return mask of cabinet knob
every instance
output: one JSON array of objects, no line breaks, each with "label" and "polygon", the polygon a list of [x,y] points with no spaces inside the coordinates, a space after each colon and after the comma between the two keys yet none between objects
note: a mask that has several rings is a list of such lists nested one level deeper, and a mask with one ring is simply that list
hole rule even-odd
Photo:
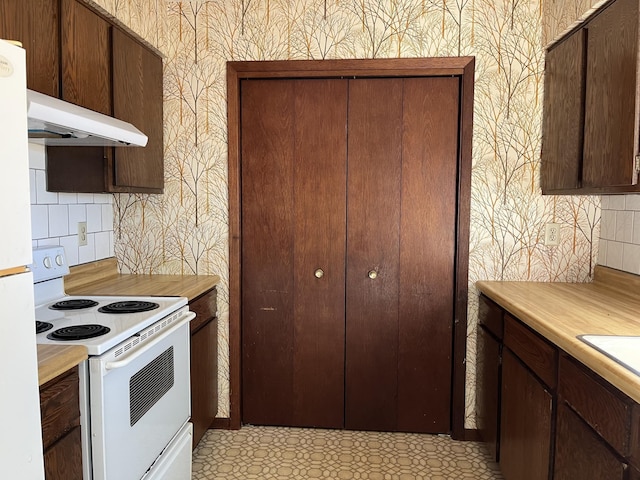
[{"label": "cabinet knob", "polygon": [[314,273],[315,277],[319,279],[323,277],[324,276],[324,272],[321,268],[317,268]]},{"label": "cabinet knob", "polygon": [[376,279],[378,275],[378,272],[375,270],[370,270],[368,273],[368,277],[373,280],[374,279]]}]

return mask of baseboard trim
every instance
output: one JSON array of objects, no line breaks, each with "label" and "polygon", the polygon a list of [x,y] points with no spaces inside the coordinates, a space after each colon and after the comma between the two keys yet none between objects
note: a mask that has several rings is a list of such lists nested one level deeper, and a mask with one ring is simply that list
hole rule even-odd
[{"label": "baseboard trim", "polygon": [[473,441],[477,442],[482,441],[478,429],[465,429],[464,438],[465,441]]},{"label": "baseboard trim", "polygon": [[223,429],[227,430],[231,429],[230,424],[230,418],[226,417],[216,417],[213,422],[210,428],[215,429]]}]

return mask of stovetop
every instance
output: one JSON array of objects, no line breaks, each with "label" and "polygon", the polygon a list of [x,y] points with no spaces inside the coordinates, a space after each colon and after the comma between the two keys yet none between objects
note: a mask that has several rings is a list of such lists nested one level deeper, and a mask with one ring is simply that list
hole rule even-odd
[{"label": "stovetop", "polygon": [[[52,328],[36,335],[36,343],[41,344],[68,345],[81,345],[87,347],[89,355],[99,355],[116,346],[150,325],[180,309],[180,316],[188,312],[186,297],[154,297],[94,296],[64,296],[35,307],[35,320],[52,324]],[[78,340],[57,340],[49,338],[52,333],[59,329],[67,328],[76,325],[99,325],[109,328],[109,333],[91,338]],[[140,301],[158,304],[157,308],[137,313],[103,313],[98,310],[112,303],[130,301]],[[49,308],[54,304],[61,301],[75,301],[83,299],[93,300],[97,304],[88,308],[68,310],[57,310]]]},{"label": "stovetop", "polygon": [[[64,276],[69,274],[69,267],[66,261],[64,248],[60,246],[37,247],[33,251],[33,264],[29,266],[34,277],[35,318],[37,323],[34,327],[42,332],[36,334],[36,343],[41,344],[66,345],[80,345],[86,347],[89,355],[100,355],[132,337],[151,325],[177,312],[176,319],[188,313],[187,298],[183,297],[137,296],[71,296],[64,293]],[[127,310],[131,303],[149,302],[139,313],[121,313]],[[94,336],[90,338],[76,339],[76,332],[69,332],[70,327],[78,327]],[[62,307],[72,307],[72,309],[50,308],[57,303],[63,303]],[[64,334],[64,339],[58,340],[50,336]],[[109,313],[114,310],[119,313]]]}]

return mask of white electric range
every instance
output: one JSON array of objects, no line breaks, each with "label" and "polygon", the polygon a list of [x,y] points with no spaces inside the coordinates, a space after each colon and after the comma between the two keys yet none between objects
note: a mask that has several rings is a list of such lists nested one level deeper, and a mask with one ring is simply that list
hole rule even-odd
[{"label": "white electric range", "polygon": [[64,293],[64,275],[69,273],[62,247],[43,247],[33,250],[33,263],[36,329],[36,343],[41,344],[86,346],[90,358],[80,365],[80,400],[84,480],[183,480],[191,477],[191,464],[190,379],[189,323],[196,315],[188,310],[187,298],[154,296],[69,296]]}]

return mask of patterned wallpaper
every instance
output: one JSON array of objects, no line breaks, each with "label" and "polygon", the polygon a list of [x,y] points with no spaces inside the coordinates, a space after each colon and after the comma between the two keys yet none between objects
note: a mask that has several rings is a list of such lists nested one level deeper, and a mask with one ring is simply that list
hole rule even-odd
[{"label": "patterned wallpaper", "polygon": [[[467,427],[474,428],[477,295],[473,285],[478,279],[556,281],[588,281],[595,263],[600,216],[599,197],[542,197],[538,186],[543,65],[543,11],[547,12],[544,35],[551,36],[565,27],[583,6],[578,2],[530,0],[267,0],[167,1],[166,42],[159,42],[165,55],[165,136],[166,187],[164,195],[118,195],[115,200],[115,251],[123,271],[136,272],[220,274],[221,335],[220,340],[220,416],[228,416],[228,261],[225,64],[227,60],[366,58],[476,55],[476,82],[469,284],[470,288],[467,369]],[[115,15],[137,10],[130,5],[141,5],[154,14],[155,0],[102,0],[111,4]],[[549,222],[561,223],[561,244],[556,247],[543,246],[544,225]],[[156,38],[141,16],[142,26],[132,25],[134,31]]]}]

